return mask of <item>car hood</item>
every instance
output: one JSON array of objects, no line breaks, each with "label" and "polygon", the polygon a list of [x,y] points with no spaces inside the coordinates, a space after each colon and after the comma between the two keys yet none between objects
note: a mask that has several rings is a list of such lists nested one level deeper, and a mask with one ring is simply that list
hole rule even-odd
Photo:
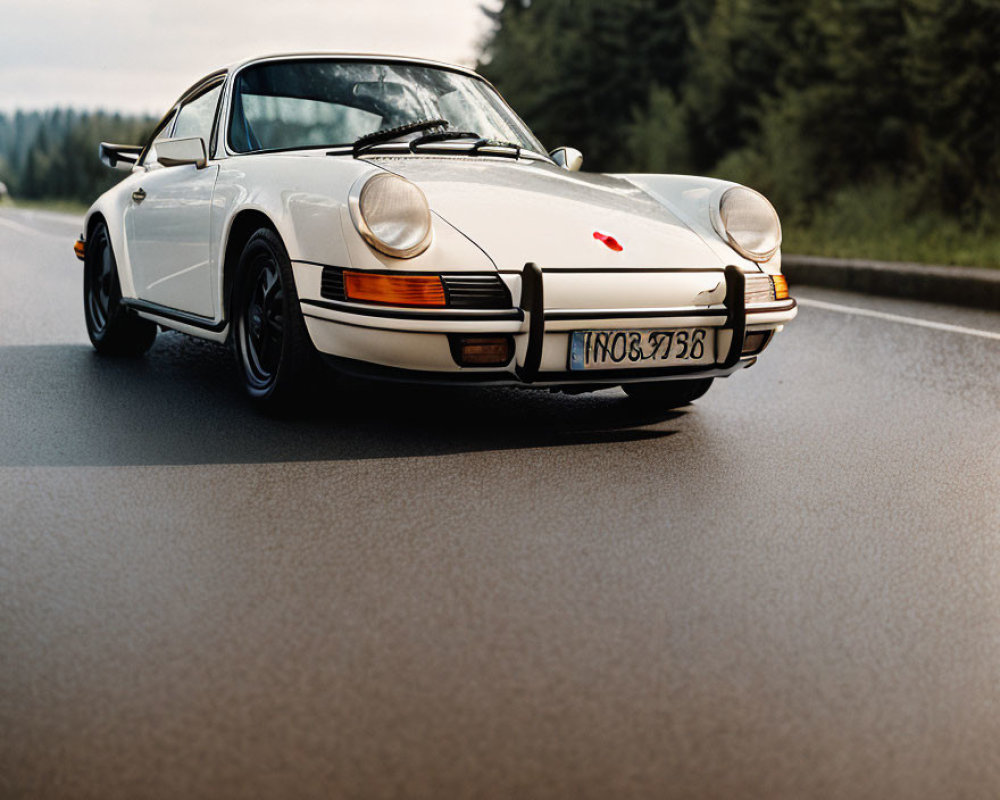
[{"label": "car hood", "polygon": [[[526,262],[535,262],[544,269],[556,268],[599,269],[667,267],[713,268],[725,265],[717,252],[666,207],[626,179],[607,175],[572,173],[546,163],[505,160],[483,157],[404,157],[371,158],[374,163],[421,186],[433,211],[481,247],[501,270],[520,270]],[[622,249],[616,252],[595,236],[595,232],[615,239]]]}]

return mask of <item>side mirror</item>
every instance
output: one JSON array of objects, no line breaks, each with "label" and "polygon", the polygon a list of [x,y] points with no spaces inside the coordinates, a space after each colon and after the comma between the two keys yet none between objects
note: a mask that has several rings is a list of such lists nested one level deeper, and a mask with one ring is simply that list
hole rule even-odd
[{"label": "side mirror", "polygon": [[143,149],[142,145],[125,145],[102,142],[99,146],[99,159],[107,166],[121,170],[130,171],[137,161]]},{"label": "side mirror", "polygon": [[560,147],[553,150],[549,153],[550,157],[555,161],[557,165],[569,171],[579,171],[583,163],[583,157],[581,152],[575,148],[567,147]]},{"label": "side mirror", "polygon": [[199,169],[204,167],[207,161],[205,143],[199,136],[189,138],[165,139],[155,142],[156,160],[162,165],[166,167],[194,164]]}]

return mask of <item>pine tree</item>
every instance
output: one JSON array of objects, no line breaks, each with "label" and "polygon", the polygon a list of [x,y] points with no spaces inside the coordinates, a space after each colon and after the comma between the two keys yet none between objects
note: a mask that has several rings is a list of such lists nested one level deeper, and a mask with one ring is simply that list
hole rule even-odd
[{"label": "pine tree", "polygon": [[905,62],[911,81],[913,103],[921,111],[917,126],[916,150],[921,164],[920,181],[923,196],[947,209],[976,217],[987,211],[995,219],[995,207],[1000,198],[1000,4],[983,0],[914,0],[910,18],[908,50]]}]

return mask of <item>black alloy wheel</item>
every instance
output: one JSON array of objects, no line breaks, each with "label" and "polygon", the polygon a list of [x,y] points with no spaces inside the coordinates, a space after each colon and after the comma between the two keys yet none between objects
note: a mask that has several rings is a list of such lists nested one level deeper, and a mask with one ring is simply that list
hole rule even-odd
[{"label": "black alloy wheel", "polygon": [[249,269],[252,276],[240,333],[244,342],[243,350],[248,381],[258,388],[264,388],[276,380],[284,336],[284,317],[283,313],[284,295],[279,268],[274,259],[260,252]]},{"label": "black alloy wheel", "polygon": [[90,245],[93,250],[93,257],[88,259],[87,268],[90,280],[90,289],[85,296],[90,320],[92,320],[94,332],[101,336],[106,331],[110,312],[114,267],[106,228],[102,225],[95,231],[97,235]]},{"label": "black alloy wheel", "polygon": [[301,386],[311,366],[313,351],[300,311],[289,259],[280,238],[270,229],[261,228],[248,240],[240,259],[240,271],[234,306],[235,316],[234,345],[244,386],[252,398],[267,406],[276,406],[291,398]]},{"label": "black alloy wheel", "polygon": [[157,324],[141,318],[121,305],[121,292],[116,261],[107,227],[104,222],[99,222],[92,230],[86,244],[84,266],[84,309],[89,338],[100,354],[138,356],[146,352],[154,342],[157,332]]}]

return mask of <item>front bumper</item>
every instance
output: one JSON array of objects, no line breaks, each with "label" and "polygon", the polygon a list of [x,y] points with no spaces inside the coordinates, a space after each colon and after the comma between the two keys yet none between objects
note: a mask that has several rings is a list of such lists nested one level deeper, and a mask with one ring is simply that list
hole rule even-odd
[{"label": "front bumper", "polygon": [[[796,316],[794,299],[748,306],[744,303],[744,275],[738,268],[685,270],[687,280],[695,273],[725,289],[725,297],[704,293],[709,301],[702,305],[659,307],[567,308],[546,306],[545,272],[532,263],[520,272],[503,275],[514,297],[520,297],[515,308],[492,310],[435,310],[387,308],[320,298],[315,265],[294,264],[304,318],[315,347],[341,370],[374,378],[432,383],[461,383],[477,385],[606,386],[635,382],[726,376],[757,361],[755,356],[742,354],[746,332],[775,330]],[[572,331],[584,329],[645,329],[711,327],[716,329],[715,363],[697,366],[575,371],[569,369],[569,344]],[[460,367],[454,360],[448,334],[510,335],[514,341],[514,356],[504,367]],[[681,270],[648,270],[652,273],[677,273]]]}]

